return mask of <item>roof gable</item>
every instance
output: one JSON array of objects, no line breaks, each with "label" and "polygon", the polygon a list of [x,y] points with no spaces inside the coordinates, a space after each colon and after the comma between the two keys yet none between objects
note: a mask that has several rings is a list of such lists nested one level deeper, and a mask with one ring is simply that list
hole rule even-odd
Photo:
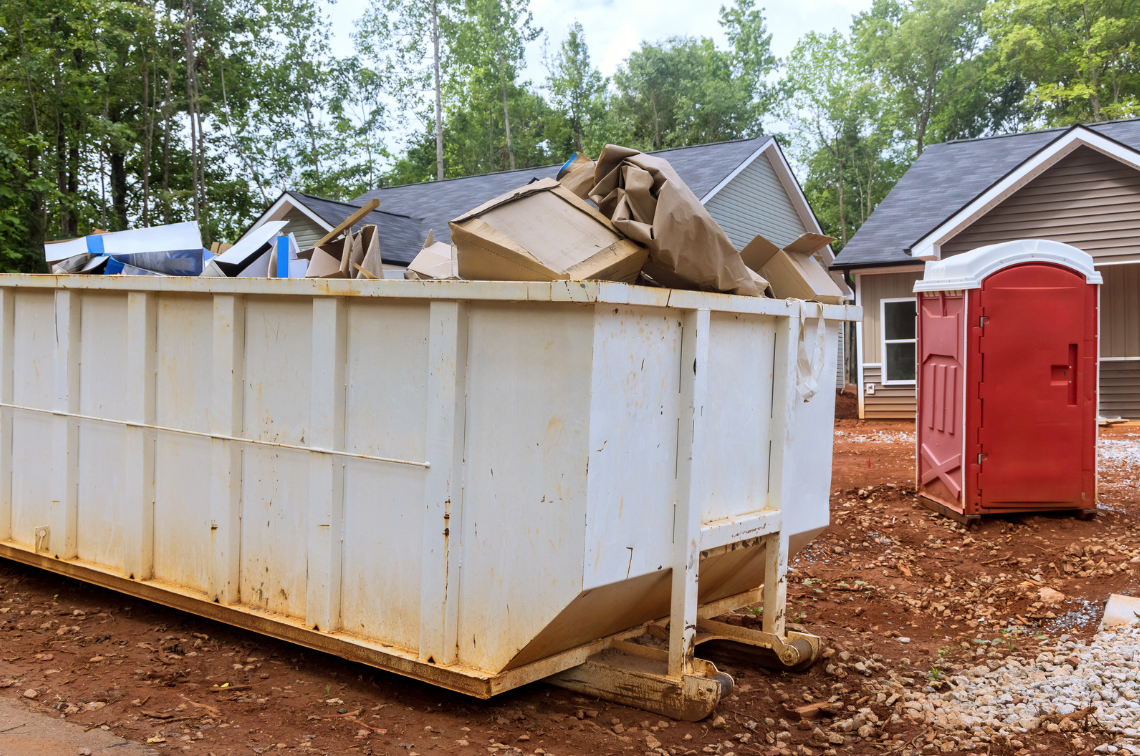
[{"label": "roof gable", "polygon": [[[424,232],[433,228],[435,241],[450,242],[449,221],[493,198],[534,180],[556,177],[560,165],[539,167],[391,187],[370,191],[352,201],[358,206],[373,198],[379,198],[384,210],[423,219]],[[698,197],[703,198],[740,165],[772,141],[772,136],[657,151],[651,154],[667,159],[681,178]]]},{"label": "roof gable", "polygon": [[931,145],[917,160],[836,258],[833,267],[859,267],[916,264],[922,259],[937,259],[936,245],[946,241],[1082,144],[1099,149],[1134,153],[1140,146],[1140,119],[1026,133]]}]

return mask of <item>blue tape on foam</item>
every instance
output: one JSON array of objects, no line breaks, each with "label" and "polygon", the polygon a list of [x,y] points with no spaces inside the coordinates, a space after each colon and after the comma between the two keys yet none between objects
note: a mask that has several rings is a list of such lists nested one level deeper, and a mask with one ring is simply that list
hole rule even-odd
[{"label": "blue tape on foam", "polygon": [[281,278],[289,278],[289,262],[290,258],[289,249],[289,238],[286,236],[277,236],[277,243],[276,272],[276,277]]},{"label": "blue tape on foam", "polygon": [[104,249],[104,241],[101,235],[90,235],[86,237],[87,251],[89,253],[97,256],[105,254]]}]

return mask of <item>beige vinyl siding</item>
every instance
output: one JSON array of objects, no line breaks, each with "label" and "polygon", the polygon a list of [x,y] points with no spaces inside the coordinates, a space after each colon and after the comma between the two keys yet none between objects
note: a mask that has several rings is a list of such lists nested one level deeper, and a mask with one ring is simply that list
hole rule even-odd
[{"label": "beige vinyl siding", "polygon": [[863,369],[864,386],[875,384],[875,391],[873,395],[863,393],[864,420],[882,419],[896,419],[913,420],[916,416],[916,387],[912,385],[891,385],[885,386],[881,384],[881,370],[878,366],[866,365]]},{"label": "beige vinyl siding", "polygon": [[760,154],[704,205],[711,215],[724,230],[736,248],[740,250],[757,235],[761,235],[781,248],[807,231],[766,155]]},{"label": "beige vinyl siding", "polygon": [[[1140,358],[1140,264],[1101,265],[1097,268],[1104,280],[1100,294],[1100,357],[1119,358]],[[1140,222],[1136,231],[1140,234]]]},{"label": "beige vinyl siding", "polygon": [[913,297],[913,285],[922,277],[923,267],[918,267],[915,272],[902,272],[875,274],[868,271],[858,273],[860,295],[858,303],[862,307],[864,316],[862,332],[861,359],[864,364],[881,362],[880,302],[884,299],[892,299]]},{"label": "beige vinyl siding", "polygon": [[1140,360],[1101,361],[1099,375],[1099,394],[1100,415],[1108,418],[1121,417],[1132,420],[1140,419]]},{"label": "beige vinyl siding", "polygon": [[998,242],[1029,238],[1049,239],[1073,245],[1098,258],[1140,254],[1140,172],[1088,147],[1081,146],[1009,197],[984,216],[941,247],[944,257]]},{"label": "beige vinyl siding", "polygon": [[305,249],[314,246],[328,231],[318,224],[302,211],[294,207],[289,210],[280,220],[287,220],[288,224],[281,233],[293,233],[300,249]]}]

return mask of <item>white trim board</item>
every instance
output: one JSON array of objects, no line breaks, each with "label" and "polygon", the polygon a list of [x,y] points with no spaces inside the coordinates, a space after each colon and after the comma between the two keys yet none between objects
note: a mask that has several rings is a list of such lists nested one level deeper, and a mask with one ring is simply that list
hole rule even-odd
[{"label": "white trim board", "polygon": [[[880,299],[879,341],[882,359],[881,363],[880,385],[889,386],[895,386],[916,385],[917,379],[905,380],[888,380],[887,375],[886,359],[888,343],[911,343],[915,346],[916,364],[915,368],[917,377],[917,310],[918,306],[916,297],[895,297]],[[915,337],[911,339],[895,339],[888,342],[885,332],[886,328],[885,305],[893,303],[903,303],[908,302],[915,304]]]},{"label": "white trim board", "polygon": [[[855,323],[856,337],[856,348],[855,352],[856,366],[856,374],[858,409],[858,416],[860,420],[865,419],[864,384],[864,367],[863,358],[864,354],[863,337],[863,317]],[[855,276],[855,295],[856,305],[861,307],[862,293],[861,288],[861,277]]]},{"label": "white trim board", "polygon": [[717,194],[734,179],[746,168],[774,142],[774,137],[768,137],[767,141],[759,147],[700,199],[700,202],[703,206]]},{"label": "white trim board", "polygon": [[260,217],[258,217],[242,236],[242,238],[265,223],[270,221],[282,219],[292,209],[297,209],[327,231],[331,231],[333,226],[316,214],[299,201],[287,193],[283,193]]},{"label": "white trim board", "polygon": [[1076,126],[1026,160],[952,216],[912,245],[909,251],[912,257],[921,260],[941,260],[941,246],[982,217],[1008,197],[1081,146],[1086,146],[1140,171],[1140,153],[1083,126]]},{"label": "white trim board", "polygon": [[850,270],[851,276],[857,278],[861,276],[872,275],[879,275],[897,273],[919,273],[920,275],[924,273],[924,269],[914,265],[904,266],[900,265],[887,267],[855,269]]}]

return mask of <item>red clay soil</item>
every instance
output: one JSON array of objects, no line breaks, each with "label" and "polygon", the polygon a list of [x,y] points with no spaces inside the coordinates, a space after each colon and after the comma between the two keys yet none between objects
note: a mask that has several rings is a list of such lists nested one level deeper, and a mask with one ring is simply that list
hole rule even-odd
[{"label": "red clay soil", "polygon": [[[1140,428],[1129,424],[1104,430],[1101,439],[1118,447],[1111,464],[1102,461],[1102,508],[1095,521],[1083,522],[1066,515],[995,517],[967,529],[918,506],[912,491],[913,425],[839,420],[836,426],[831,528],[792,561],[788,615],[826,640],[828,657],[803,674],[787,674],[723,664],[738,686],[710,719],[696,724],[670,722],[638,710],[589,699],[540,683],[483,702],[29,568],[0,561],[0,695],[19,699],[22,705],[143,743],[162,753],[245,754],[287,749],[309,754],[480,754],[489,752],[567,755],[646,753],[672,754],[873,754],[918,752],[934,734],[921,724],[887,724],[871,741],[847,735],[841,743],[821,743],[814,723],[792,721],[787,708],[832,698],[850,712],[869,706],[882,721],[891,718],[887,685],[941,686],[940,677],[977,663],[972,638],[1006,639],[988,650],[987,659],[1033,654],[1039,638],[1092,635],[1108,593],[1137,590],[1134,568],[1138,508],[1131,448],[1140,449]],[[1080,733],[1084,747],[1074,748],[1071,733],[1034,734],[1031,746],[1047,753],[1086,753],[1099,742],[1095,733]],[[1062,605],[1043,606],[1037,597],[1042,584],[1066,594]],[[985,752],[1002,755],[1029,751],[989,742]],[[744,609],[726,620],[751,626],[757,619]]]}]

